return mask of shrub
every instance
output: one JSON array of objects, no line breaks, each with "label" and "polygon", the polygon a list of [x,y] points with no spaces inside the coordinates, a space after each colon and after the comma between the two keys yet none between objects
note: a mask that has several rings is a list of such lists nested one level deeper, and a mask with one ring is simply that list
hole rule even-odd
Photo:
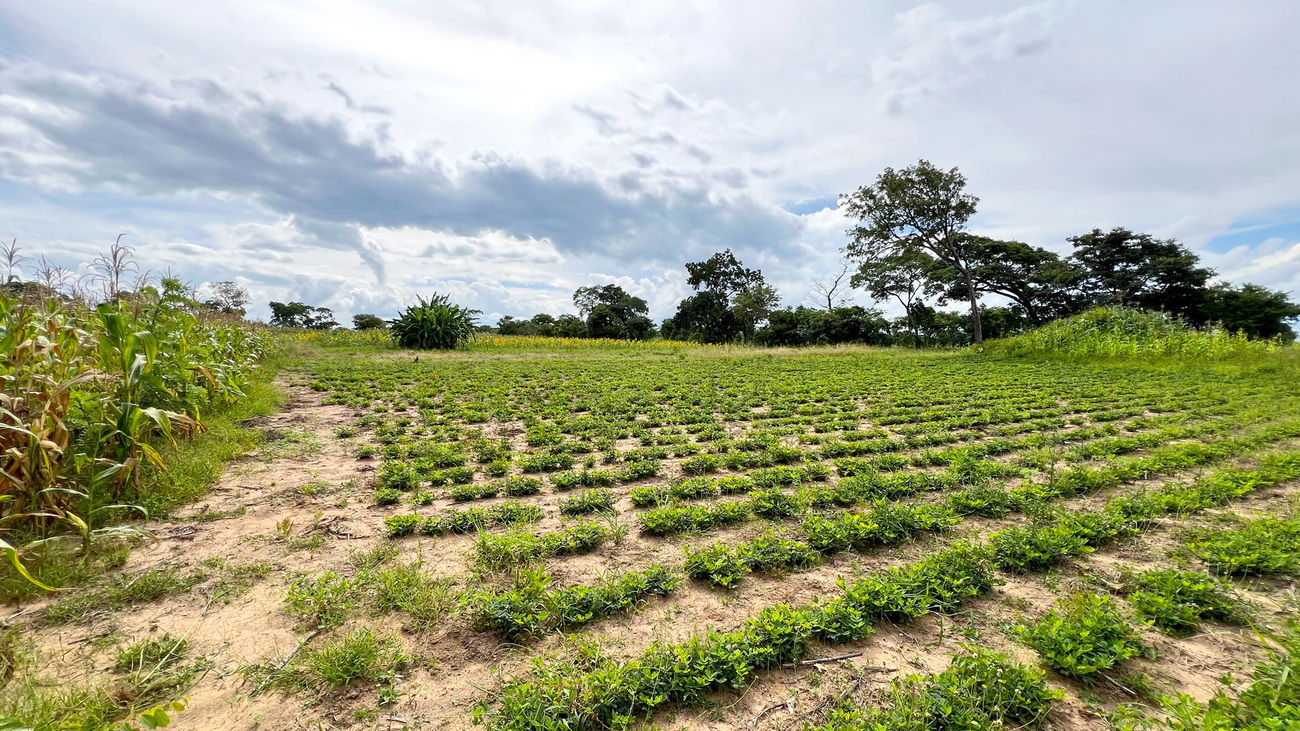
[{"label": "shrub", "polygon": [[1229,587],[1203,574],[1166,569],[1147,571],[1130,578],[1126,583],[1129,590],[1128,599],[1143,621],[1171,633],[1188,633],[1195,629],[1202,618],[1233,624],[1241,624],[1244,620],[1236,602],[1227,593]]},{"label": "shrub", "polygon": [[447,295],[435,294],[427,300],[418,297],[418,305],[411,305],[394,320],[389,323],[389,330],[396,341],[402,348],[427,349],[453,349],[473,338],[475,330],[475,317],[478,311],[451,304]]},{"label": "shrub", "polygon": [[1064,675],[1092,683],[1098,672],[1110,669],[1125,660],[1140,655],[1142,648],[1133,629],[1120,614],[1109,597],[1081,592],[1059,603],[1061,608],[1052,610],[1036,621],[1016,628],[1017,635],[1038,652],[1051,667]]}]

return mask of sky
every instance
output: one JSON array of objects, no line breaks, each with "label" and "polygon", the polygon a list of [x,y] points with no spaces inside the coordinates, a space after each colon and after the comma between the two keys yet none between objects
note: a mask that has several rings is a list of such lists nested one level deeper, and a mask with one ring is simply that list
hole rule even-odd
[{"label": "sky", "polygon": [[0,235],[35,256],[81,272],[123,232],[143,270],[175,273],[196,286],[232,279],[252,293],[250,315],[267,318],[272,299],[331,307],[342,323],[358,312],[391,317],[417,296],[440,292],[484,313],[482,320],[576,311],[570,296],[576,287],[614,282],[648,301],[655,319],[669,317],[689,290],[683,265],[728,247],[775,285],[787,306],[810,303],[813,281],[837,274],[848,221],[836,208],[837,197],[920,159],[963,172],[980,203],[971,230],[1069,253],[1068,236],[1119,226],[1183,241],[1229,282],[1250,282],[1300,294],[1300,60],[1294,46],[1300,3],[1284,0],[1230,3],[1189,0],[923,3],[863,0],[676,2],[273,0],[180,3],[157,0],[0,0]]}]

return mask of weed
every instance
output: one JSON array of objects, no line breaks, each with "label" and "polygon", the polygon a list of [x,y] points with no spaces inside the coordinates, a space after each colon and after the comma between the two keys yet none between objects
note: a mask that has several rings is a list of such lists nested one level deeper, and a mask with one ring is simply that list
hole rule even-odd
[{"label": "weed", "polygon": [[1016,634],[1037,651],[1050,666],[1062,674],[1092,683],[1099,672],[1111,669],[1123,661],[1141,654],[1142,648],[1133,629],[1121,615],[1109,596],[1081,593],[1060,602],[1060,608],[1052,610],[1036,621],[1016,627]]}]

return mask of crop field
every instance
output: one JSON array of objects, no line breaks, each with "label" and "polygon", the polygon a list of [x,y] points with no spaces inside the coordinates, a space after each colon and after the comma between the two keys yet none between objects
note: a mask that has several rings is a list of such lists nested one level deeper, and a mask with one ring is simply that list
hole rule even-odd
[{"label": "crop field", "polygon": [[[1219,362],[1035,358],[845,347],[794,351],[666,345],[496,340],[477,350],[439,355],[377,348],[344,338],[295,342],[278,382],[290,399],[284,411],[254,421],[261,441],[230,465],[207,497],[150,526],[160,541],[135,548],[106,577],[76,593],[19,600],[28,701],[10,687],[9,701],[89,707],[126,688],[188,697],[173,727],[198,729],[439,728],[541,729],[666,728],[872,729],[1111,728],[1184,715],[1190,728],[1240,728],[1295,713],[1299,668],[1289,624],[1300,611],[1300,377],[1287,356]],[[1227,722],[1207,726],[1207,703]]]}]

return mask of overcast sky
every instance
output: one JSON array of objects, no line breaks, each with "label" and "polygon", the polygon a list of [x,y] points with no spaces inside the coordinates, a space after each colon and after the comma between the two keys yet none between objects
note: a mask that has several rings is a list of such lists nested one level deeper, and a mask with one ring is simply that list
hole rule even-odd
[{"label": "overcast sky", "polygon": [[570,311],[577,286],[614,281],[649,301],[655,318],[668,317],[688,290],[683,264],[728,247],[777,286],[787,305],[806,301],[812,279],[836,272],[847,221],[834,209],[836,197],[919,158],[962,170],[981,202],[973,230],[1068,252],[1067,236],[1119,225],[1184,241],[1229,280],[1300,292],[1300,3],[1293,0],[1088,2],[703,2],[359,2],[320,0],[193,3],[155,0],[0,0],[0,235],[70,268],[95,256],[123,231],[144,268],[175,271],[194,284],[235,279],[254,294],[253,315],[265,317],[269,299],[333,307],[341,322],[358,311],[390,316],[416,295],[440,291],[495,318]]}]

